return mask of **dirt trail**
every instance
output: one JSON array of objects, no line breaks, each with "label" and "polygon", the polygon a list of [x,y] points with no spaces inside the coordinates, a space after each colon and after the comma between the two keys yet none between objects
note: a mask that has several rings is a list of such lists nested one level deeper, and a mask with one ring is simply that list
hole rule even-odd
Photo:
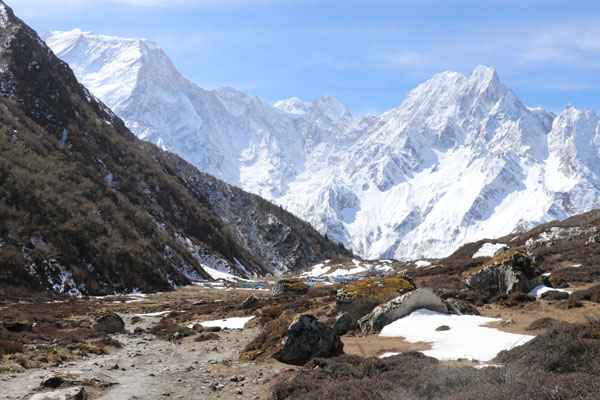
[{"label": "dirt trail", "polygon": [[[69,376],[84,373],[102,374],[119,383],[106,387],[84,386],[90,400],[180,399],[263,399],[268,397],[268,383],[281,372],[290,369],[289,365],[281,364],[274,360],[258,363],[241,362],[237,360],[241,351],[260,331],[256,328],[247,328],[243,330],[223,330],[217,333],[219,339],[196,342],[193,335],[175,343],[159,339],[149,333],[135,335],[131,333],[134,327],[147,328],[159,322],[162,317],[144,316],[134,324],[131,322],[135,315],[160,306],[171,307],[178,301],[214,300],[239,301],[238,296],[247,297],[248,293],[239,294],[212,290],[208,291],[197,288],[188,288],[173,293],[156,295],[131,303],[94,299],[100,307],[113,306],[125,321],[128,333],[111,336],[123,345],[120,349],[110,348],[109,354],[86,357],[57,366],[34,368],[21,373],[13,372],[0,372],[0,399],[28,399],[32,394],[43,392],[38,387],[46,378],[56,374]],[[204,316],[198,316],[192,323],[209,319]],[[1,364],[11,363],[4,358]]]}]

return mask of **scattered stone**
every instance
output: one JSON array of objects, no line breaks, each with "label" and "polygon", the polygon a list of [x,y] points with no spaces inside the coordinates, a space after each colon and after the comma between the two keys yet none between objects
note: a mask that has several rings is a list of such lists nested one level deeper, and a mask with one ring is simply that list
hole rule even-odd
[{"label": "scattered stone", "polygon": [[336,335],[341,336],[348,332],[351,328],[352,320],[351,316],[349,312],[345,312],[337,317],[332,327]]},{"label": "scattered stone", "polygon": [[271,293],[273,296],[292,295],[305,295],[309,291],[309,286],[299,279],[289,278],[285,278],[278,281],[274,286]]},{"label": "scattered stone", "polygon": [[509,294],[516,291],[527,293],[532,288],[539,283],[537,279],[541,276],[542,272],[524,251],[514,248],[506,251],[495,257],[483,265],[472,269],[466,273],[465,280],[466,285],[475,290],[494,296],[502,294]]},{"label": "scattered stone", "polygon": [[297,365],[301,365],[313,358],[318,357],[329,357],[338,355],[343,353],[343,344],[338,336],[334,333],[333,329],[329,327],[311,315],[302,315],[291,323],[288,328],[287,333],[283,339],[282,347],[273,357],[280,362]]},{"label": "scattered stone", "polygon": [[420,288],[410,292],[406,293],[382,305],[376,307],[370,313],[359,319],[358,324],[362,334],[367,334],[372,332],[379,331],[385,326],[418,309],[423,308],[442,313],[449,313],[448,308],[441,298],[436,295],[431,288]]},{"label": "scattered stone", "polygon": [[26,372],[26,369],[22,366],[19,364],[14,363],[16,364],[11,364],[9,369],[10,369],[11,372],[23,373]]},{"label": "scattered stone", "polygon": [[125,323],[121,317],[116,313],[104,309],[98,310],[95,315],[95,319],[93,323],[92,328],[99,332],[110,333],[122,333],[125,327]]},{"label": "scattered stone", "polygon": [[50,392],[42,393],[35,394],[28,399],[30,400],[85,400],[89,399],[83,387],[70,387]]},{"label": "scattered stone", "polygon": [[446,331],[450,330],[450,327],[446,325],[442,325],[435,329],[437,331]]},{"label": "scattered stone", "polygon": [[249,309],[253,308],[256,303],[261,299],[255,295],[252,295],[247,298],[244,301],[241,305],[241,308],[244,309]]}]

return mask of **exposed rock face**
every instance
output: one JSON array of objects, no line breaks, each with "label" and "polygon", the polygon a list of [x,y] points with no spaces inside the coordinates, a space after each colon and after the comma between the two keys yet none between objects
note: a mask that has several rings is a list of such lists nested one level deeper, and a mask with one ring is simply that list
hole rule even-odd
[{"label": "exposed rock face", "polygon": [[116,313],[105,310],[101,310],[96,313],[96,318],[92,326],[96,331],[107,333],[120,333],[124,331],[125,323],[120,316]]},{"label": "exposed rock face", "polygon": [[349,312],[345,312],[337,317],[332,327],[336,335],[340,336],[345,334],[350,330],[352,322],[352,318]]},{"label": "exposed rock face", "polygon": [[529,257],[526,253],[518,249],[509,249],[480,267],[475,268],[467,272],[464,283],[473,289],[494,296],[501,294],[508,294],[516,291],[527,292],[537,283],[534,279],[541,276],[541,271]]},{"label": "exposed rock face", "polygon": [[281,362],[297,365],[301,365],[313,358],[318,357],[329,357],[339,355],[343,353],[343,344],[332,328],[329,327],[311,315],[302,315],[289,325],[287,334],[283,340],[283,347],[272,357]]},{"label": "exposed rock face", "polygon": [[382,278],[366,278],[353,282],[338,290],[336,294],[336,303],[350,303],[362,298],[370,297],[374,300],[380,300],[381,302],[395,294],[402,294],[415,289],[415,285],[409,277],[386,277]]},{"label": "exposed rock face", "polygon": [[250,295],[241,305],[241,308],[244,309],[249,309],[253,308],[256,303],[260,300],[260,298],[254,295]]},{"label": "exposed rock face", "polygon": [[303,295],[307,293],[310,287],[299,279],[285,278],[278,281],[275,285],[272,290],[272,296],[291,295]]},{"label": "exposed rock face", "polygon": [[449,312],[448,308],[441,298],[434,294],[433,290],[429,288],[420,288],[402,295],[386,303],[375,308],[370,313],[359,319],[358,324],[362,334],[367,334],[372,332],[379,331],[386,325],[418,309],[423,308],[438,312],[445,313]]},{"label": "exposed rock face", "polygon": [[445,304],[446,304],[450,313],[460,315],[481,315],[477,309],[474,305],[467,301],[453,298],[449,298],[445,300]]}]

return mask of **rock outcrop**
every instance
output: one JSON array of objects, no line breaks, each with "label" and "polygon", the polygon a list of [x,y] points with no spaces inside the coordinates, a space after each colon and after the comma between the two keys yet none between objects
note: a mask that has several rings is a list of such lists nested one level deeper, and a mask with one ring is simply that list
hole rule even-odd
[{"label": "rock outcrop", "polygon": [[121,317],[116,313],[109,311],[103,309],[98,311],[95,316],[95,319],[93,323],[92,328],[99,332],[110,333],[122,333],[125,327],[125,323]]},{"label": "rock outcrop", "polygon": [[280,362],[297,365],[301,365],[313,358],[318,357],[329,357],[339,355],[343,353],[343,344],[332,328],[329,327],[311,315],[303,315],[296,319],[289,325],[287,333],[283,339],[282,347],[273,357]]},{"label": "rock outcrop", "polygon": [[526,293],[539,282],[535,279],[541,276],[541,271],[525,252],[519,249],[512,248],[500,254],[481,266],[470,270],[466,273],[465,280],[466,285],[475,290],[493,296],[504,294],[508,294],[517,291]]},{"label": "rock outcrop", "polygon": [[420,288],[404,294],[382,305],[378,306],[358,321],[359,328],[362,334],[367,334],[381,330],[386,325],[418,309],[423,308],[438,312],[445,313],[449,312],[448,308],[441,298],[434,294],[433,290],[429,288]]},{"label": "rock outcrop", "polygon": [[449,298],[444,301],[448,309],[451,314],[462,315],[481,315],[477,309],[474,305],[467,301],[459,299],[453,298]]},{"label": "rock outcrop", "polygon": [[244,301],[241,305],[241,308],[244,309],[249,309],[253,308],[256,303],[261,299],[255,295],[252,295],[247,298]]}]

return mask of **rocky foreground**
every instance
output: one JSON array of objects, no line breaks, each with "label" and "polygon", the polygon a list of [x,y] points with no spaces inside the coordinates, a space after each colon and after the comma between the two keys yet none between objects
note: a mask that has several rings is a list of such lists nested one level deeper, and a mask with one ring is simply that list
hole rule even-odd
[{"label": "rocky foreground", "polygon": [[[0,391],[5,399],[52,399],[56,398],[91,399],[153,399],[164,398],[185,399],[212,398],[231,399],[266,398],[265,385],[279,373],[294,367],[269,360],[259,363],[238,361],[242,349],[260,332],[257,327],[244,329],[186,328],[196,322],[228,316],[245,314],[240,310],[233,310],[250,291],[230,292],[193,286],[181,289],[176,292],[139,297],[138,296],[34,301],[5,301],[0,308],[3,324],[16,332],[4,330],[0,344],[6,353],[10,341],[18,348],[21,340],[27,344],[0,359]],[[123,333],[105,334],[90,327],[99,309],[114,311],[124,319],[125,329]]]}]

